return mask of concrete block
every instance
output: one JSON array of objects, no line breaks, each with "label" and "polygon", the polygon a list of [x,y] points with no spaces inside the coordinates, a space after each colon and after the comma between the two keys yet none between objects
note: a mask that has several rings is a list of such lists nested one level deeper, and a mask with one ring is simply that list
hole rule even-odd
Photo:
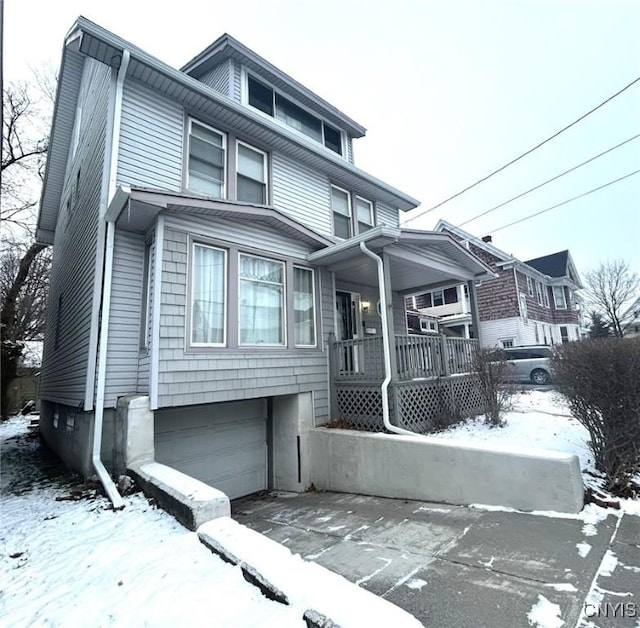
[{"label": "concrete block", "polygon": [[129,472],[140,485],[146,494],[155,498],[159,506],[174,516],[186,527],[195,531],[202,524],[220,517],[228,517],[230,513],[230,502],[226,494],[198,480],[159,463],[153,462],[139,466],[130,468]]},{"label": "concrete block", "polygon": [[311,461],[310,479],[318,489],[386,497],[441,502],[460,505],[481,504],[509,507],[525,511],[540,510],[575,513],[583,508],[584,490],[577,456],[534,449],[490,448],[461,441],[442,441],[432,437],[361,433],[349,430],[315,428],[309,432]]}]

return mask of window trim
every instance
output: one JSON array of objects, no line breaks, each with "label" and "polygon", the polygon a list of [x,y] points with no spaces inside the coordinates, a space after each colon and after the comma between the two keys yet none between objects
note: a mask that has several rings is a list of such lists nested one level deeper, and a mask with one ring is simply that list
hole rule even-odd
[{"label": "window trim", "polygon": [[192,130],[193,122],[221,136],[223,145],[222,150],[224,151],[223,168],[223,176],[221,184],[221,196],[217,200],[227,200],[228,194],[228,171],[229,167],[228,158],[228,134],[204,122],[200,119],[192,116],[188,116],[186,151],[185,164],[184,170],[185,174],[185,188],[188,191],[199,195],[214,198],[209,195],[192,189],[190,186],[190,153]]},{"label": "window trim", "polygon": [[[295,98],[284,92],[264,78],[253,73],[250,69],[243,65],[241,68],[241,102],[252,110],[260,115],[275,121],[278,124],[290,130],[299,136],[311,141],[343,159],[347,160],[347,143],[346,132],[324,118],[307,106],[301,103]],[[276,93],[315,118],[319,120],[320,124],[320,128],[321,140],[317,140],[280,120],[276,116],[276,108],[275,97]],[[249,77],[272,90],[272,104],[273,116],[249,104]],[[340,144],[341,152],[339,153],[326,146],[325,141],[325,124],[339,132],[340,138]]]},{"label": "window trim", "polygon": [[[238,251],[237,260],[238,261],[237,286],[238,303],[237,310],[238,347],[253,347],[258,348],[262,347],[277,348],[288,348],[287,319],[288,302],[287,283],[287,264],[285,260],[265,256],[265,255],[254,254]],[[281,265],[283,270],[282,275],[282,315],[281,328],[283,341],[280,343],[243,343],[241,337],[240,304],[241,286],[242,276],[240,270],[240,260],[242,256],[265,260],[271,262],[275,262]]]},{"label": "window trim", "polygon": [[533,286],[534,280],[528,275],[526,275],[527,288],[528,294],[530,297],[534,297],[534,290]]},{"label": "window trim", "polygon": [[151,315],[151,296],[152,274],[152,243],[145,243],[143,262],[143,278],[142,301],[142,311],[140,335],[139,349],[144,351],[149,349],[149,330]]},{"label": "window trim", "polygon": [[[553,286],[552,291],[554,303],[554,308],[557,310],[567,310],[567,301],[565,292],[563,286]],[[556,290],[562,291],[562,296],[563,306],[558,306],[558,301],[556,297]]]},{"label": "window trim", "polygon": [[[370,214],[371,223],[365,223],[371,228],[375,228],[375,210],[373,202],[355,193],[354,203],[355,209],[355,218],[354,222],[357,226],[357,233],[360,234],[360,220],[358,214],[358,200],[368,204],[370,210]],[[361,232],[364,233],[366,230]]]},{"label": "window trim", "polygon": [[[348,239],[354,236],[353,211],[351,193],[347,190],[331,183],[330,188],[330,196],[332,216],[332,234],[333,236],[342,240]],[[334,215],[337,213],[344,217],[345,214],[335,210],[333,204],[333,190],[335,189],[347,195],[348,209],[348,213],[347,217],[349,225],[349,236],[346,238],[336,235],[335,230],[335,222]]]},{"label": "window trim", "polygon": [[[228,250],[220,247],[216,246],[194,239],[191,243],[189,264],[190,268],[189,287],[189,332],[188,336],[189,342],[188,346],[196,348],[203,347],[209,348],[211,347],[218,348],[227,346],[228,308],[228,285],[229,281],[228,272]],[[194,327],[193,322],[194,313],[193,300],[193,293],[195,274],[195,270],[194,263],[196,246],[198,246],[222,252],[224,260],[223,276],[224,280],[223,293],[223,320],[222,324],[223,340],[221,343],[202,343],[193,341],[193,331]]]},{"label": "window trim", "polygon": [[234,143],[235,147],[235,170],[234,174],[235,178],[235,200],[239,202],[245,202],[255,204],[248,201],[243,201],[238,198],[238,177],[243,175],[239,171],[239,146],[241,145],[250,150],[263,155],[263,165],[264,187],[264,205],[268,207],[270,197],[269,174],[269,154],[265,151],[247,142],[236,138]]},{"label": "window trim", "polygon": [[296,264],[292,264],[294,279],[294,284],[291,288],[291,291],[295,298],[295,270],[298,269],[311,272],[312,297],[313,309],[313,315],[312,319],[313,323],[313,337],[314,341],[313,344],[298,344],[295,340],[295,303],[292,312],[294,319],[293,323],[294,325],[293,335],[295,348],[316,348],[318,343],[317,332],[317,323],[316,282],[316,276],[315,271],[313,268]]}]

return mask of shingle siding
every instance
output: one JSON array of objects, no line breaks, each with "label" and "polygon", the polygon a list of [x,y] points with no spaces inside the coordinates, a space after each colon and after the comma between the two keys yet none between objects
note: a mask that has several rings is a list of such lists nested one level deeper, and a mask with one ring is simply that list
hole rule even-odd
[{"label": "shingle siding", "polygon": [[[186,349],[187,286],[188,233],[177,229],[178,224],[197,233],[201,233],[201,224],[182,219],[177,223],[168,218],[165,227],[160,327],[158,407],[172,407],[192,404],[256,398],[311,391],[314,395],[316,418],[327,418],[327,358],[320,341],[317,350],[305,349],[220,348],[207,351]],[[245,225],[245,237],[256,246],[250,225]],[[324,331],[330,325],[321,306]],[[327,292],[324,272],[320,282],[323,292]],[[214,224],[210,228],[219,235],[225,232]],[[301,245],[290,242],[289,253]],[[272,233],[271,238],[278,240],[277,236]],[[262,229],[262,238],[267,237]]]},{"label": "shingle siding", "polygon": [[218,92],[226,96],[230,96],[231,73],[233,72],[232,62],[228,59],[213,68],[201,76],[199,80]]},{"label": "shingle siding", "polygon": [[[79,102],[81,113],[78,146],[74,157],[70,158],[54,242],[54,262],[51,275],[47,324],[43,356],[43,366],[40,383],[40,398],[77,407],[83,403],[87,394],[87,369],[93,369],[94,364],[89,364],[91,330],[93,311],[94,277],[98,247],[98,220],[100,208],[105,151],[106,122],[110,98],[111,69],[93,60],[86,60],[83,71],[83,79]],[[80,171],[79,185],[76,191],[77,172]]]}]

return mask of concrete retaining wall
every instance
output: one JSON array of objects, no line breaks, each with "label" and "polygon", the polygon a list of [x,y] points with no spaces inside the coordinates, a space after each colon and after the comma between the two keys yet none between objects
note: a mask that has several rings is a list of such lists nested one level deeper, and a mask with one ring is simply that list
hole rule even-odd
[{"label": "concrete retaining wall", "polygon": [[582,509],[584,493],[578,456],[540,450],[492,448],[480,447],[464,441],[444,441],[428,436],[406,436],[364,433],[347,430],[315,428],[310,431],[311,481],[319,489],[395,498],[413,499],[463,505],[480,504],[508,507],[526,511],[541,510],[575,513]]}]

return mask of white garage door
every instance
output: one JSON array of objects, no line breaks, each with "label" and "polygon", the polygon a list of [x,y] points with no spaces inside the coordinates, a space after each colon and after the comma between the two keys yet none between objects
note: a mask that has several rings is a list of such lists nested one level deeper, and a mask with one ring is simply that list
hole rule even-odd
[{"label": "white garage door", "polygon": [[155,411],[155,439],[156,461],[196,478],[224,492],[232,499],[267,489],[266,400],[253,400]]}]

